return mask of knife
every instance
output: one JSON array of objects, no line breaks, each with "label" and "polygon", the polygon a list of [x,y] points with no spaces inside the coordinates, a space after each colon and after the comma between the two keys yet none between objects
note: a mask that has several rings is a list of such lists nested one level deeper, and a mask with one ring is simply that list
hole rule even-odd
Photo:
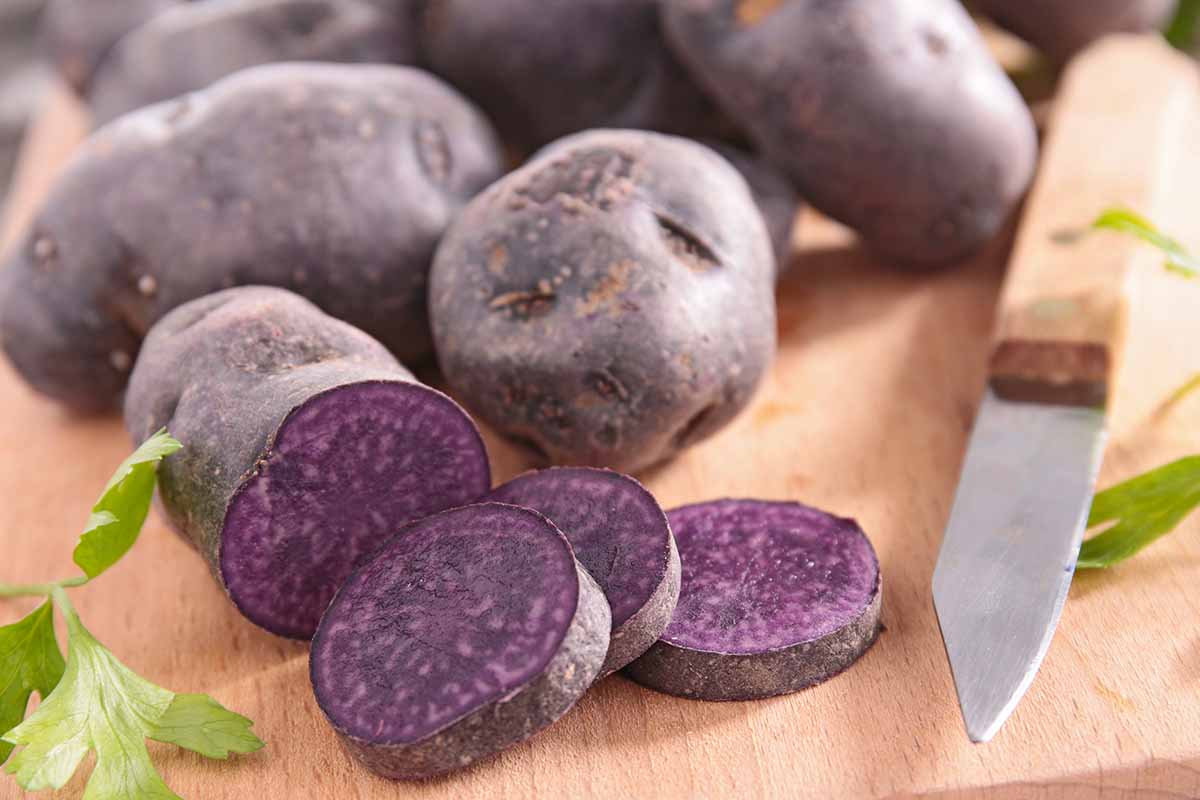
[{"label": "knife", "polygon": [[1032,682],[1047,651],[1066,600],[1088,516],[1105,441],[1106,413],[1123,338],[1130,262],[1140,257],[1135,245],[1112,235],[1093,234],[1067,244],[1061,232],[1088,224],[1108,204],[1129,204],[1153,214],[1154,188],[1168,171],[1161,160],[1180,146],[1181,99],[1195,91],[1190,66],[1159,42],[1127,38],[1106,42],[1075,61],[1064,78],[1038,178],[1027,207],[1000,300],[986,389],[974,426],[932,581],[934,604],[967,732],[973,742],[989,741],[1009,717]]}]

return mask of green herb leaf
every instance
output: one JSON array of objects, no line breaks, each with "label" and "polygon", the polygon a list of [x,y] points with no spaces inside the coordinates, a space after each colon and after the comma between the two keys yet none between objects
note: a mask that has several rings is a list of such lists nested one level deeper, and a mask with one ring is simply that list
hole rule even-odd
[{"label": "green herb leaf", "polygon": [[67,621],[69,652],[62,680],[32,715],[3,738],[23,747],[5,768],[28,791],[62,787],[71,777],[89,750],[96,750],[96,763],[84,793],[84,800],[114,800],[134,797],[155,800],[178,800],[153,766],[146,744],[147,738],[173,743],[213,758],[227,758],[230,752],[247,753],[264,746],[250,731],[251,721],[230,712],[206,695],[177,695],[143,679],[121,663],[89,633],[60,590],[56,595]]},{"label": "green herb leaf", "polygon": [[[53,623],[53,608],[50,602],[46,602],[23,619],[11,625],[0,627],[0,734],[21,723],[31,695],[35,690],[43,700],[48,697],[57,685],[64,672],[64,662],[55,635]],[[0,740],[0,764],[7,760],[13,748],[12,744]]]},{"label": "green herb leaf", "polygon": [[1164,406],[1172,406],[1180,402],[1192,394],[1200,390],[1200,373],[1196,373],[1189,381],[1182,385],[1172,393],[1165,403]]},{"label": "green herb leaf", "polygon": [[1173,46],[1186,52],[1192,52],[1200,42],[1200,0],[1180,0],[1176,13],[1165,30],[1166,39]]},{"label": "green herb leaf", "polygon": [[1190,254],[1182,244],[1161,232],[1151,221],[1128,209],[1114,208],[1104,211],[1092,224],[1093,229],[1106,229],[1129,234],[1137,237],[1161,250],[1167,256],[1166,269],[1187,278],[1200,277],[1200,260]]},{"label": "green herb leaf", "polygon": [[180,449],[182,445],[163,429],[147,440],[118,467],[93,509],[86,528],[74,552],[74,561],[90,579],[96,577],[115,564],[135,543],[148,513],[156,481],[156,468],[161,460]]},{"label": "green herb leaf", "polygon": [[1094,499],[1089,520],[1089,528],[1115,521],[1115,525],[1084,542],[1077,563],[1079,568],[1105,568],[1129,558],[1162,536],[1170,532],[1200,504],[1200,457],[1192,455],[1146,473],[1099,493]]},{"label": "green herb leaf", "polygon": [[151,762],[145,741],[172,702],[173,694],[142,679],[122,664],[90,634],[73,611],[63,608],[67,619],[69,652],[65,672],[58,686],[28,719],[3,737],[22,748],[5,768],[28,791],[62,787],[69,780],[90,748],[96,751],[96,764],[85,791],[84,800],[115,798],[179,799],[164,783]]},{"label": "green herb leaf", "polygon": [[266,745],[251,731],[252,721],[245,717],[229,711],[211,697],[201,694],[182,694],[176,696],[150,736],[155,740],[176,745],[215,759],[227,759],[230,753],[251,753]]}]

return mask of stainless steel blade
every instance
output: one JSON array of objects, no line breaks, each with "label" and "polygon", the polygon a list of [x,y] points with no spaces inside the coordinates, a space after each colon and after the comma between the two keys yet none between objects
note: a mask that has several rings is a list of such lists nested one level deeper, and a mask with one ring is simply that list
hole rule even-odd
[{"label": "stainless steel blade", "polygon": [[988,741],[1008,718],[1031,683],[1048,649],[1071,583],[1102,456],[1105,434],[1104,413],[1095,409],[1011,402],[997,398],[989,389],[978,415],[933,578],[934,602],[968,734],[974,742]]}]

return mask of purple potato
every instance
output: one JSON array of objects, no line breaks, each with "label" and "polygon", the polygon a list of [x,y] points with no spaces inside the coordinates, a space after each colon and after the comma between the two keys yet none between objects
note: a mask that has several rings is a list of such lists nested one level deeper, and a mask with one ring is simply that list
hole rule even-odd
[{"label": "purple potato", "polygon": [[677,610],[665,634],[647,653],[627,667],[624,673],[640,684],[669,694],[704,700],[750,700],[794,692],[826,680],[847,668],[868,650],[879,634],[882,596],[879,566],[873,547],[856,523],[797,503],[723,500],[682,507],[668,513],[682,559],[682,586]]},{"label": "purple potato", "polygon": [[48,0],[45,7],[42,25],[42,36],[47,57],[60,75],[78,94],[84,95],[88,92],[94,73],[116,43],[126,34],[156,15],[185,1],[183,0]]},{"label": "purple potato", "polygon": [[159,470],[160,497],[172,525],[198,549],[243,616],[280,636],[309,639],[333,594],[356,565],[407,524],[434,512],[476,500],[490,489],[490,469],[481,436],[470,418],[448,397],[415,381],[384,347],[364,333],[325,314],[305,299],[281,289],[241,286],[181,305],[152,327],[132,376],[125,410],[126,425],[137,442],[165,426],[185,447]]},{"label": "purple potato", "polygon": [[640,131],[593,131],[562,139],[476,197],[456,220],[440,243],[430,279],[430,313],[439,363],[456,396],[491,425],[551,463],[607,467],[632,473],[671,457],[721,428],[747,404],[775,354],[774,263],[767,229],[742,176],[710,148],[681,138]]},{"label": "purple potato", "polygon": [[565,135],[590,128],[642,128],[689,135],[720,135],[728,128],[713,105],[681,67],[661,38],[656,0],[428,0],[421,39],[429,66],[483,106],[506,140],[524,152]]},{"label": "purple potato", "polygon": [[306,64],[267,65],[243,71],[199,92],[127,115],[93,134],[60,177],[0,276],[0,342],[19,372],[33,387],[78,411],[103,412],[116,408],[143,337],[153,323],[179,304],[227,287],[252,284],[288,287],[380,340],[401,359],[413,364],[429,358],[431,346],[426,305],[428,274],[434,250],[446,226],[468,199],[503,172],[499,145],[484,117],[448,86],[424,72],[402,66]]},{"label": "purple potato", "polygon": [[742,122],[761,153],[792,177],[804,201],[856,230],[869,247],[900,264],[923,267],[950,264],[972,254],[999,232],[1030,185],[1037,157],[1037,136],[1032,116],[1014,86],[990,55],[972,20],[956,0],[774,0],[757,4],[744,0],[663,0],[665,31],[682,59],[732,116]]},{"label": "purple potato", "polygon": [[1139,33],[1159,30],[1168,22],[1177,4],[1177,0],[1091,0],[1085,3],[1078,0],[974,0],[972,7],[1041,50],[1056,61],[1064,62],[1096,40],[1113,33]]},{"label": "purple potato", "polygon": [[347,579],[322,619],[311,649],[310,675],[318,704],[350,752],[374,772],[392,779],[422,779],[462,768],[533,736],[565,714],[584,693],[600,671],[608,645],[610,613],[600,588],[577,563],[563,534],[541,514],[509,505],[489,503],[455,509],[426,518],[403,531]]},{"label": "purple potato", "polygon": [[612,471],[589,468],[555,468],[523,474],[494,490],[487,499],[533,509],[545,515],[566,535],[579,562],[597,582],[607,598],[612,614],[612,629],[608,653],[599,677],[620,669],[646,651],[664,632],[674,612],[679,593],[680,561],[665,513],[651,494],[633,478]]},{"label": "purple potato", "polygon": [[801,200],[793,185],[782,173],[756,154],[725,143],[709,141],[705,143],[726,158],[744,177],[762,214],[771,238],[776,261],[776,278],[782,277],[791,268],[796,226],[801,207]]},{"label": "purple potato", "polygon": [[114,48],[95,73],[89,100],[96,123],[103,123],[135,109],[207,87],[215,81],[247,67],[281,61],[380,62],[408,64],[416,62],[416,33],[413,23],[359,0],[229,0],[183,4],[164,12],[124,37]]}]

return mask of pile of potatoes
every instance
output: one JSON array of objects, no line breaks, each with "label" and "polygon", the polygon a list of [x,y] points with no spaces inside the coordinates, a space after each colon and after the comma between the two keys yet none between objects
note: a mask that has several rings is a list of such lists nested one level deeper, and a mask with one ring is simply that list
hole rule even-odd
[{"label": "pile of potatoes", "polygon": [[[451,391],[470,411],[544,461],[639,471],[665,460],[719,430],[749,402],[776,352],[774,284],[787,266],[797,205],[802,201],[855,229],[865,246],[898,268],[943,268],[961,261],[997,235],[1029,186],[1037,160],[1037,136],[1029,110],[956,0],[121,0],[50,0],[45,22],[47,55],[93,111],[98,128],[65,171],[0,274],[0,340],[10,360],[31,386],[79,412],[102,413],[118,409],[143,340],[158,320],[185,302],[238,285],[286,287],[376,338],[411,369],[437,363]],[[1152,28],[1170,12],[1171,0],[1083,3],[1072,0],[981,0],[972,6],[1062,61],[1105,32]]]}]

